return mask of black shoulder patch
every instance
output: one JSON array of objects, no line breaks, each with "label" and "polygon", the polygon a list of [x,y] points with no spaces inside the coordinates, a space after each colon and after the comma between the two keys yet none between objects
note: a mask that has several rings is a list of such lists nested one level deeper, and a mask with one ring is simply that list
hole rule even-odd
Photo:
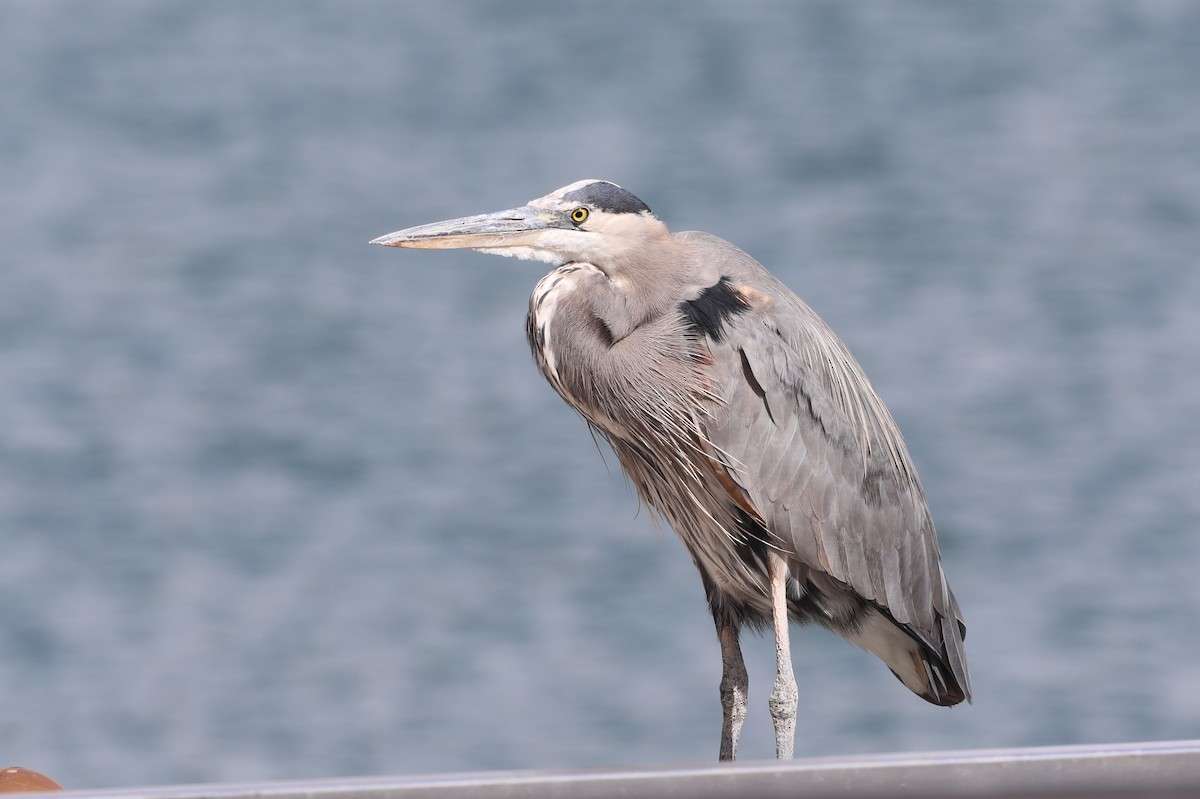
[{"label": "black shoulder patch", "polygon": [[680,303],[679,308],[690,329],[698,335],[707,335],[718,343],[723,339],[725,322],[732,317],[749,310],[750,306],[731,286],[728,278],[723,276],[714,284],[704,289],[696,299]]},{"label": "black shoulder patch", "polygon": [[587,205],[597,210],[613,213],[652,213],[651,209],[636,196],[615,184],[603,181],[595,181],[563,195],[563,200]]}]

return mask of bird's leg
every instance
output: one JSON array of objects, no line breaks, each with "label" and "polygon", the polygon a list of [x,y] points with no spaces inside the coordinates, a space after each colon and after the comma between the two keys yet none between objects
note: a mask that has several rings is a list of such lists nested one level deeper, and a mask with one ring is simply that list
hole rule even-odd
[{"label": "bird's leg", "polygon": [[798,701],[798,691],[791,660],[789,637],[789,620],[786,591],[788,574],[788,566],[784,559],[775,552],[768,554],[771,588],[773,628],[776,647],[777,675],[773,690],[769,699],[769,706],[774,721],[776,744],[776,755],[780,760],[793,758],[795,729]]},{"label": "bird's leg", "polygon": [[748,678],[739,643],[739,628],[736,622],[715,615],[722,656],[723,671],[720,686],[720,695],[723,712],[723,719],[719,757],[721,761],[735,761],[740,734],[747,709]]}]

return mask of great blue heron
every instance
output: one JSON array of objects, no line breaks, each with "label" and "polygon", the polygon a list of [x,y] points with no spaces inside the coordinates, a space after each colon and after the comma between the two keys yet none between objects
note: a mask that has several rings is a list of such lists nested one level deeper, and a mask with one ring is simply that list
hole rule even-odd
[{"label": "great blue heron", "polygon": [[413,227],[381,237],[371,243],[406,248],[464,248],[553,264],[531,295],[526,331],[536,360],[550,385],[608,441],[644,503],[670,521],[700,572],[723,654],[721,760],[735,759],[749,684],[738,640],[741,625],[774,630],[778,675],[769,701],[779,758],[792,757],[798,694],[790,658],[788,620],[821,624],[881,658],[905,686],[934,705],[951,706],[971,697],[962,616],[942,570],[935,529],[913,464],[893,418],[844,344],[813,310],[747,254],[722,239],[700,232],[671,233],[642,200],[611,182],[584,179],[514,209]]}]

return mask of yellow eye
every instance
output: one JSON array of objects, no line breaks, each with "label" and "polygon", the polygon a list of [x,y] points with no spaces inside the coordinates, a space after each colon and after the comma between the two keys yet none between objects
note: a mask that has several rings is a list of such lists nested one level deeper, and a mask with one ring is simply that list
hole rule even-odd
[{"label": "yellow eye", "polygon": [[583,223],[589,217],[589,212],[587,208],[583,207],[580,207],[573,210],[570,214],[570,218],[576,225]]}]

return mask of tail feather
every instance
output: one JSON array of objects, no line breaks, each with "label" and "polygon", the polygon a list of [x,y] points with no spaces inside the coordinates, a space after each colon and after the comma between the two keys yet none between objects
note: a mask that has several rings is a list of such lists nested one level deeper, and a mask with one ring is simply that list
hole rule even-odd
[{"label": "tail feather", "polygon": [[935,652],[931,646],[921,641],[878,609],[867,609],[859,629],[845,635],[850,641],[880,658],[903,684],[927,701],[940,706],[952,706],[971,699],[969,680],[959,629],[946,628],[946,623],[957,625],[957,620],[943,620],[942,637],[944,641],[941,652]]}]

